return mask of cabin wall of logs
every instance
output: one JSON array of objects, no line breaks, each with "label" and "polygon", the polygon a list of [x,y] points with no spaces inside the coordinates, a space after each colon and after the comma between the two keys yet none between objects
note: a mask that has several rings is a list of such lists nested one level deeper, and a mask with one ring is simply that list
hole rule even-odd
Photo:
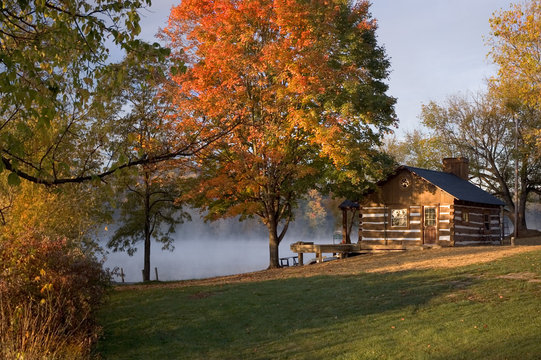
[{"label": "cabin wall of logs", "polygon": [[499,244],[502,233],[502,226],[500,209],[474,206],[449,204],[413,205],[404,205],[396,204],[392,205],[378,204],[378,206],[361,206],[359,213],[359,242],[376,245],[412,245],[437,244],[443,246],[477,245],[488,244]]},{"label": "cabin wall of logs", "polygon": [[454,207],[454,245],[461,245],[496,244],[500,244],[503,236],[503,214],[499,208],[490,208],[475,206],[458,205]]},{"label": "cabin wall of logs", "polygon": [[360,204],[359,213],[359,243],[378,245],[403,245],[408,246],[436,244],[442,246],[453,246],[483,244],[499,244],[502,238],[503,230],[502,224],[503,218],[500,206],[494,205],[462,202],[424,179],[404,169],[380,186]]}]

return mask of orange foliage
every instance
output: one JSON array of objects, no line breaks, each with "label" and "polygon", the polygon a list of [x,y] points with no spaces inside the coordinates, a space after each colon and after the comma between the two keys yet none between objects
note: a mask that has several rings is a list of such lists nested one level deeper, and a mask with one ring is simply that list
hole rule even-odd
[{"label": "orange foliage", "polygon": [[[203,125],[205,129],[228,126],[238,122],[245,124],[259,123],[270,124],[280,121],[279,128],[296,128],[310,134],[314,143],[320,146],[325,156],[329,156],[338,164],[347,162],[347,156],[339,145],[346,137],[344,124],[352,125],[352,121],[363,125],[388,126],[393,122],[392,113],[383,121],[377,109],[369,109],[374,106],[366,101],[363,112],[355,103],[364,101],[358,98],[358,86],[371,87],[376,79],[386,77],[386,65],[374,72],[367,60],[383,54],[374,54],[372,38],[376,25],[369,17],[367,1],[360,1],[352,6],[343,1],[251,0],[238,1],[224,0],[210,1],[186,0],[172,10],[164,35],[170,42],[175,58],[188,64],[187,72],[173,76],[180,88],[175,97],[177,116],[183,123],[194,122],[193,126]],[[387,98],[391,107],[394,101]]]},{"label": "orange foliage", "polygon": [[[186,71],[172,76],[178,86],[174,90],[173,100],[176,111],[174,117],[181,128],[196,129],[200,132],[219,133],[229,129],[226,136],[202,153],[205,159],[199,171],[203,172],[197,181],[199,191],[191,196],[200,200],[209,211],[209,217],[258,215],[269,229],[271,243],[278,244],[284,234],[296,203],[320,179],[323,159],[338,166],[348,164],[351,153],[349,145],[378,138],[375,134],[385,130],[394,123],[393,99],[385,95],[388,62],[382,49],[377,46],[374,33],[376,25],[368,13],[368,1],[349,2],[340,0],[183,0],[171,13],[168,25],[163,31],[163,36],[168,39],[174,61],[186,64]],[[276,228],[281,221],[285,229],[279,235]]]}]

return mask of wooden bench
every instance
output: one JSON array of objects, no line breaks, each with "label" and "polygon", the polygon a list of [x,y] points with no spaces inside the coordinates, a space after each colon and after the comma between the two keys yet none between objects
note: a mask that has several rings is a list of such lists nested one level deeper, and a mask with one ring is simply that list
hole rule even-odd
[{"label": "wooden bench", "polygon": [[297,266],[298,264],[298,256],[292,256],[290,257],[284,257],[280,258],[280,266],[283,267],[288,267],[290,266],[289,261],[290,258],[292,261],[292,266]]}]

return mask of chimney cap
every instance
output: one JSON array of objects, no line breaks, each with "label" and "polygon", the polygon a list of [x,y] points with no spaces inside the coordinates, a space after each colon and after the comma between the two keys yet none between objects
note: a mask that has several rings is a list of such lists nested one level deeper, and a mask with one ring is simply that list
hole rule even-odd
[{"label": "chimney cap", "polygon": [[467,181],[469,177],[469,160],[465,157],[457,157],[455,158],[445,158],[442,160],[443,166],[443,172],[451,173]]},{"label": "chimney cap", "polygon": [[448,162],[448,161],[452,162],[456,161],[457,162],[464,162],[469,163],[469,159],[466,157],[458,156],[460,157],[451,157],[443,158],[443,162]]}]

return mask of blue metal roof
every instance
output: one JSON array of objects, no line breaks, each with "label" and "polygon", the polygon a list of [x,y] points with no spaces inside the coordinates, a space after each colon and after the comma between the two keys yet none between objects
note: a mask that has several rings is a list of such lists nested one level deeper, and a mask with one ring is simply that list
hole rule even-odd
[{"label": "blue metal roof", "polygon": [[359,209],[360,207],[358,203],[347,199],[343,201],[339,206],[340,209],[349,209],[354,208]]},{"label": "blue metal roof", "polygon": [[404,166],[404,168],[417,175],[453,196],[458,200],[494,205],[503,206],[506,204],[502,201],[471,183],[453,174],[449,173],[424,169],[407,166]]}]

